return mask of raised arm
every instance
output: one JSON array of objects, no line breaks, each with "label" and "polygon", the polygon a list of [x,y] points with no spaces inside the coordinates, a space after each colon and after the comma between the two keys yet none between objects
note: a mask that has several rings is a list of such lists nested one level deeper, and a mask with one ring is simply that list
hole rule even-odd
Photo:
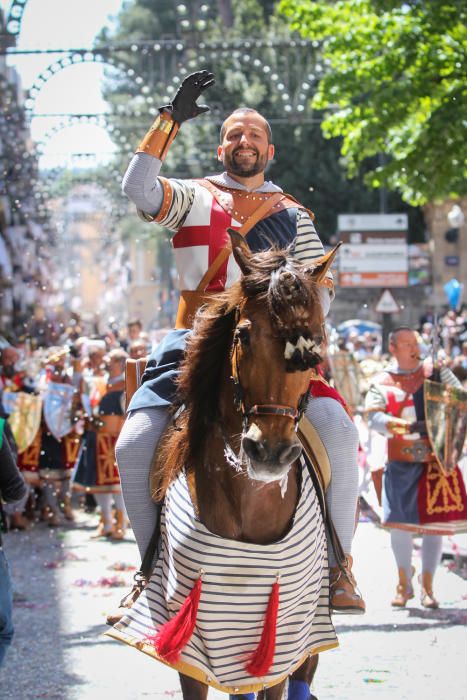
[{"label": "raised arm", "polygon": [[193,73],[185,78],[176,93],[172,102],[159,108],[159,113],[151,127],[138,147],[125,173],[122,183],[122,190],[136,206],[138,210],[151,217],[156,216],[160,211],[164,198],[164,189],[158,177],[162,163],[165,158],[169,148],[183,122],[205,113],[210,109],[207,105],[198,105],[196,101],[204,91],[214,84],[214,75],[205,70]]}]

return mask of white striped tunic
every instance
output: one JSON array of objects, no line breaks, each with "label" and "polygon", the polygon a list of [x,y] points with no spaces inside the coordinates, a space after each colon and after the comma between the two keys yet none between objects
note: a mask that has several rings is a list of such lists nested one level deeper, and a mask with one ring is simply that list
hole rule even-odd
[{"label": "white striped tunic", "polygon": [[[106,634],[129,644],[154,657],[159,658],[152,645],[144,641],[176,614],[203,570],[202,588],[195,630],[174,668],[181,672],[227,693],[252,692],[277,684],[302,663],[309,654],[323,651],[339,645],[329,614],[329,582],[325,531],[317,497],[306,466],[303,461],[301,493],[291,529],[281,540],[269,545],[259,545],[225,539],[213,534],[197,519],[191,500],[185,476],[181,475],[168,491],[162,516],[162,553],[149,583],[125,618]],[[273,663],[267,675],[261,678],[251,677],[245,669],[246,662],[258,645],[264,624],[264,617],[272,587],[279,573],[280,588],[275,651]]]}]

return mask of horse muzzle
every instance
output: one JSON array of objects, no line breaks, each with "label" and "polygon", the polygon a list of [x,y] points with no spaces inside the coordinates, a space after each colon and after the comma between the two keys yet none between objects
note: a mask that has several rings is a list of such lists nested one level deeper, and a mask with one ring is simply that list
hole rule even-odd
[{"label": "horse muzzle", "polygon": [[298,439],[292,440],[272,441],[265,439],[257,426],[254,423],[243,437],[242,442],[243,453],[247,456],[249,461],[248,474],[253,479],[266,482],[280,480],[286,475],[290,467],[296,460],[300,456],[302,448]]}]

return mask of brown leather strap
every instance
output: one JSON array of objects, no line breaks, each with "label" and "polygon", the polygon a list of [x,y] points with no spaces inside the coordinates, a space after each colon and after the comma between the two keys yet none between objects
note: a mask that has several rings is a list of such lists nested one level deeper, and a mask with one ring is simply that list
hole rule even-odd
[{"label": "brown leather strap", "polygon": [[133,359],[129,358],[126,360],[125,371],[125,382],[126,390],[125,399],[126,403],[125,408],[127,409],[133,395],[141,384],[141,380],[147,363],[147,358]]},{"label": "brown leather strap", "polygon": [[408,440],[401,438],[389,438],[387,444],[389,461],[414,462],[425,463],[434,461],[434,457],[431,445],[428,438],[421,437],[415,440]]},{"label": "brown leather strap", "polygon": [[[278,202],[285,198],[284,193],[278,192],[273,194],[257,208],[238,230],[238,233],[244,237],[258,221],[262,219]],[[200,292],[204,292],[221,266],[227,259],[232,251],[229,243],[225,248],[222,249],[210,266],[198,285],[196,291]]]}]

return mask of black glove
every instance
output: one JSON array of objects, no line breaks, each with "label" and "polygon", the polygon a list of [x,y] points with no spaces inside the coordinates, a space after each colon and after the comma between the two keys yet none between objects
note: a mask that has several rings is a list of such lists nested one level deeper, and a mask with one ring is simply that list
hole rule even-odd
[{"label": "black glove", "polygon": [[161,108],[161,111],[165,109],[171,112],[174,121],[180,125],[185,121],[196,117],[201,114],[206,113],[210,108],[206,105],[197,105],[196,101],[201,94],[215,83],[213,74],[204,69],[191,74],[185,78],[176,93],[171,104]]},{"label": "black glove", "polygon": [[427,429],[426,422],[424,421],[416,421],[410,424],[410,433],[418,433],[422,435],[426,435],[427,433]]}]

